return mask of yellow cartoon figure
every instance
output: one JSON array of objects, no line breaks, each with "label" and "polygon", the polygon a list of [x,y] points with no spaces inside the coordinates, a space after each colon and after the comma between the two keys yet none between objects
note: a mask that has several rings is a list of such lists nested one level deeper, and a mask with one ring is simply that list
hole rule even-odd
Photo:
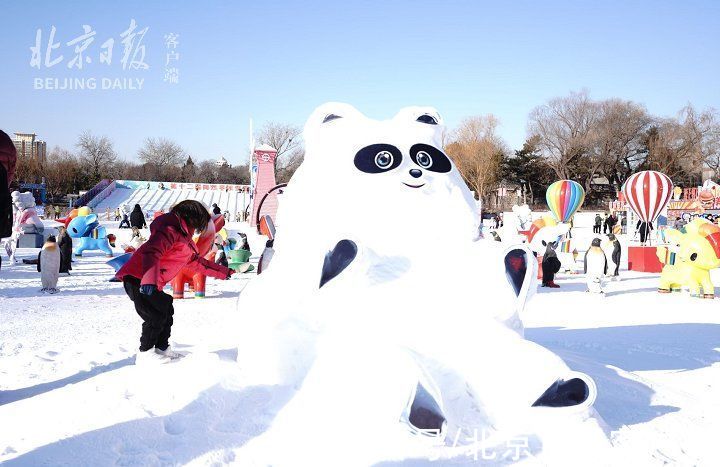
[{"label": "yellow cartoon figure", "polygon": [[709,271],[720,266],[720,227],[702,218],[697,218],[685,226],[685,234],[675,229],[666,229],[665,235],[669,242],[669,246],[661,246],[657,248],[657,255],[664,267],[660,279],[659,292],[664,293],[679,289],[684,286],[689,288],[691,293],[704,298],[714,298],[714,286],[711,280]]}]

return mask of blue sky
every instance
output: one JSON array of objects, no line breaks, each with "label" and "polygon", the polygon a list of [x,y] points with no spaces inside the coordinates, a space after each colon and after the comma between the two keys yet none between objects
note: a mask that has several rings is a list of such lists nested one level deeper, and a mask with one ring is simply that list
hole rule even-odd
[{"label": "blue sky", "polygon": [[[548,99],[586,88],[594,98],[618,97],[644,103],[654,115],[672,116],[689,101],[699,108],[720,107],[720,1],[425,1],[143,1],[0,1],[4,27],[0,28],[0,129],[35,132],[49,144],[72,148],[79,133],[87,129],[110,137],[122,158],[133,159],[146,136],[173,138],[197,159],[224,157],[236,164],[247,158],[249,117],[259,126],[267,120],[301,124],[317,105],[329,101],[346,101],[373,118],[389,118],[404,105],[436,106],[451,127],[467,116],[493,112],[501,121],[500,133],[512,148],[520,147],[525,138],[528,112]],[[34,78],[144,78],[143,90],[34,90]],[[124,70],[120,62],[122,47],[120,35],[134,18],[139,28],[149,27],[144,40],[148,70]],[[43,55],[52,25],[61,46],[51,58],[63,55],[65,60],[52,68],[29,66],[37,29],[41,29]],[[75,54],[67,42],[81,35],[85,23],[97,32],[96,41],[87,48],[92,61],[80,70],[66,66]],[[179,33],[178,84],[163,83],[167,52],[164,34]],[[101,44],[111,36],[116,40],[111,65],[98,63]]]}]

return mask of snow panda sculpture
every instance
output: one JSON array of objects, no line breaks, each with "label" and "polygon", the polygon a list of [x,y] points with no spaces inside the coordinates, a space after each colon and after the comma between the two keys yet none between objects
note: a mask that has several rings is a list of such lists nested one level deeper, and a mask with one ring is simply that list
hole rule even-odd
[{"label": "snow panda sculpture", "polygon": [[[439,440],[461,428],[500,430],[527,419],[530,412],[550,407],[586,413],[595,399],[596,389],[590,377],[572,372],[560,358],[541,346],[524,339],[517,315],[536,287],[537,264],[525,246],[506,248],[494,241],[477,241],[478,223],[474,200],[451,160],[442,152],[442,120],[434,108],[408,107],[390,121],[372,121],[347,104],[330,103],[317,108],[305,126],[306,159],[288,184],[277,218],[278,227],[272,266],[242,292],[239,309],[259,311],[246,313],[240,327],[238,362],[247,384],[289,386],[295,394],[279,412],[271,428],[247,446],[260,463],[283,465],[299,451],[291,448],[283,453],[271,447],[288,442],[300,447],[321,438],[324,445],[354,449],[364,443],[409,447],[401,440],[429,438]],[[373,463],[359,454],[358,465]]]}]

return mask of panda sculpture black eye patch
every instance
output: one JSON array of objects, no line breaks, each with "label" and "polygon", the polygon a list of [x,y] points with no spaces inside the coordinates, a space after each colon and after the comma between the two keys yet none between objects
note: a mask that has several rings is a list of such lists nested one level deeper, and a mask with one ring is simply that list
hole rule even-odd
[{"label": "panda sculpture black eye patch", "polygon": [[387,144],[373,144],[359,150],[356,154],[354,160],[354,164],[356,168],[365,173],[373,174],[386,172],[396,168],[402,163],[402,154],[399,149],[394,146]]},{"label": "panda sculpture black eye patch", "polygon": [[426,114],[419,116],[416,120],[416,121],[427,124],[436,125],[438,124],[438,122],[435,118],[430,115]]},{"label": "panda sculpture black eye patch", "polygon": [[334,120],[342,118],[342,117],[335,114],[329,114],[325,116],[322,123],[326,123]]},{"label": "panda sculpture black eye patch", "polygon": [[[413,162],[427,170],[440,173],[447,173],[451,171],[452,166],[449,159],[442,151],[430,145],[418,143],[412,146],[410,150],[410,156]],[[425,164],[419,164],[417,158],[419,152],[423,152],[430,156],[432,163],[428,168]]]}]

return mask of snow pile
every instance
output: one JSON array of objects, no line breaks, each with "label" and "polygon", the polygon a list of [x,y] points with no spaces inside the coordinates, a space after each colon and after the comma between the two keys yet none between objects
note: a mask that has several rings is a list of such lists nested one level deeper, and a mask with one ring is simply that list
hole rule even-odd
[{"label": "snow pile", "polygon": [[[74,262],[72,276],[60,276],[59,295],[40,294],[40,278],[33,265],[9,265],[5,257],[0,275],[0,421],[0,463],[10,466],[65,465],[253,465],[245,462],[254,451],[249,443],[282,421],[278,414],[297,390],[287,386],[248,385],[236,360],[238,335],[251,316],[263,316],[279,291],[259,308],[251,308],[243,288],[246,283],[261,283],[251,274],[224,281],[209,280],[206,298],[176,301],[172,344],[192,358],[149,373],[133,365],[141,322],[120,286],[106,281],[113,272],[100,252],[92,252]],[[571,368],[591,375],[599,387],[595,407],[611,432],[612,453],[586,446],[596,433],[591,425],[571,424],[570,434],[554,438],[554,458],[549,429],[537,436],[487,440],[484,452],[470,440],[483,440],[483,430],[450,433],[445,446],[430,451],[400,442],[395,450],[361,443],[362,435],[349,451],[331,457],[332,447],[318,435],[315,445],[278,444],[273,448],[296,454],[301,461],[318,454],[308,465],[348,465],[371,457],[380,465],[448,465],[509,464],[516,456],[527,465],[712,465],[717,458],[714,437],[720,430],[720,407],[717,402],[720,378],[720,315],[717,301],[657,294],[658,275],[631,272],[621,269],[622,281],[609,283],[605,300],[587,293],[584,275],[557,275],[561,289],[540,289],[521,314],[527,338],[544,346],[563,358]],[[355,368],[363,375],[379,356],[374,351],[357,363],[350,360],[329,389],[342,390],[343,378]],[[482,416],[480,408],[458,402],[466,399],[464,386],[458,384],[453,414],[465,414],[469,425]],[[378,384],[384,399],[371,392],[341,409],[349,417],[372,401],[391,401],[389,388]],[[477,293],[470,304],[480,310],[494,307],[494,292]],[[580,249],[592,236],[591,227],[579,226],[572,231]],[[375,381],[402,379],[380,372],[398,365],[376,365]],[[322,289],[332,296],[342,287],[341,275]],[[484,263],[468,265],[456,274],[474,276]],[[313,416],[299,434],[315,431],[322,420]],[[370,338],[357,333],[360,349],[373,349]],[[453,249],[439,244],[436,257],[450,257]],[[247,231],[255,254],[264,242]],[[350,433],[354,428],[351,420],[336,427],[339,433]],[[448,271],[441,263],[430,275],[440,278]],[[38,250],[20,250],[19,257],[36,258]],[[249,351],[259,362],[271,361],[265,353]],[[122,241],[129,230],[117,230],[110,228]],[[714,270],[713,282],[720,285],[720,270]],[[395,352],[391,363],[404,361]],[[247,226],[230,224],[231,230]],[[404,301],[393,303],[398,310]]]}]

